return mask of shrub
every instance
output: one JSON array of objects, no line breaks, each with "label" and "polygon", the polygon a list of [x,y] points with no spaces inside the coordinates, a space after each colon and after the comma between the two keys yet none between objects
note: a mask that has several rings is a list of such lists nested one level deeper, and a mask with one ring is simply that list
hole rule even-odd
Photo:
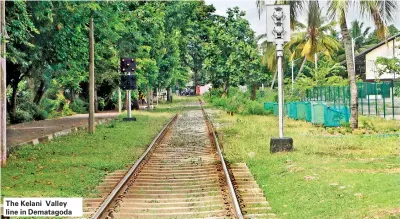
[{"label": "shrub", "polygon": [[86,102],[81,99],[77,98],[78,99],[74,99],[69,105],[70,109],[74,112],[83,114],[88,112],[88,106],[87,102]]},{"label": "shrub", "polygon": [[249,101],[246,105],[246,112],[247,114],[256,115],[260,115],[273,114],[273,111],[266,111],[264,108],[263,103],[262,103],[255,101]]},{"label": "shrub", "polygon": [[65,104],[64,106],[63,104],[62,113],[61,115],[64,116],[68,116],[76,114],[70,109],[69,104]]},{"label": "shrub", "polygon": [[31,115],[34,120],[43,120],[47,118],[48,114],[46,111],[40,108],[36,105],[32,103],[27,102],[20,104],[20,110],[27,112]]},{"label": "shrub", "polygon": [[10,117],[10,123],[13,124],[21,123],[26,122],[32,121],[33,119],[32,115],[27,111],[22,110],[18,109],[17,109],[15,114],[11,116]]},{"label": "shrub", "polygon": [[38,112],[37,110],[33,115],[34,120],[43,120],[47,119],[48,115],[48,114],[45,110],[39,109],[38,108]]}]

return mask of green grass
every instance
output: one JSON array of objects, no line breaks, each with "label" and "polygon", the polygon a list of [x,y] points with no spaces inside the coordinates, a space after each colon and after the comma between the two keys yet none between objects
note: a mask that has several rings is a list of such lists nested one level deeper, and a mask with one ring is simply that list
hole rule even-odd
[{"label": "green grass", "polygon": [[154,112],[136,111],[132,114],[137,117],[137,122],[125,122],[119,121],[108,124],[97,126],[96,133],[91,135],[84,131],[80,131],[67,136],[56,138],[50,143],[33,146],[26,146],[16,151],[8,157],[8,162],[6,167],[2,168],[1,177],[2,175],[1,194],[2,197],[78,197],[84,197],[94,192],[94,188],[102,179],[109,172],[124,168],[135,161],[144,151],[146,147],[166,123],[172,116],[173,112]]},{"label": "green grass", "polygon": [[[285,119],[285,136],[293,137],[295,151],[288,153],[269,154],[269,138],[278,136],[277,117],[271,116],[231,116],[221,111],[214,111],[213,121],[221,124],[218,130],[220,140],[223,146],[225,156],[231,163],[246,162],[251,171],[267,198],[274,212],[282,218],[361,218],[378,216],[385,218],[393,218],[400,217],[399,215],[393,216],[390,212],[398,211],[400,204],[400,138],[392,134],[399,134],[400,121],[389,121],[377,118],[362,117],[361,120],[373,124],[378,133],[374,132],[368,135],[345,133],[345,135],[336,132],[332,134],[322,127],[316,127],[303,121],[295,121],[291,119]],[[381,135],[388,132],[393,135]]]}]

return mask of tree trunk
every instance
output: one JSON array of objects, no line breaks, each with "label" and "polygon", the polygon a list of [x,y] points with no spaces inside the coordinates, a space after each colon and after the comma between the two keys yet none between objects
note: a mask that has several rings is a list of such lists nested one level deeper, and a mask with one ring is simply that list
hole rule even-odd
[{"label": "tree trunk", "polygon": [[197,71],[198,70],[194,71],[194,89],[196,95],[196,90],[198,83],[197,79],[198,73]]},{"label": "tree trunk", "polygon": [[121,89],[119,86],[118,91],[118,111],[120,114],[122,110],[121,95]]},{"label": "tree trunk", "polygon": [[16,113],[17,97],[18,86],[19,80],[18,82],[14,81],[12,84],[12,92],[11,101],[10,101],[11,103],[11,107],[9,111],[10,115],[10,117],[14,117]]},{"label": "tree trunk", "polygon": [[[34,99],[34,103],[37,105],[39,105],[41,99],[45,91],[44,86],[45,86],[45,82],[42,78],[42,80],[40,80],[39,88],[37,89]],[[73,97],[73,94],[72,95]]]},{"label": "tree trunk", "polygon": [[94,92],[94,102],[95,112],[98,113],[99,111],[99,104],[98,99],[97,90],[95,87]]},{"label": "tree trunk", "polygon": [[300,68],[298,73],[295,78],[296,81],[297,79],[301,74],[306,62],[306,57],[304,57],[303,61]]},{"label": "tree trunk", "polygon": [[168,86],[167,91],[167,101],[171,101],[172,103],[172,101],[171,98],[172,100],[171,95],[170,89]]},{"label": "tree trunk", "polygon": [[256,100],[256,94],[257,88],[257,84],[253,84],[251,88],[251,100]]},{"label": "tree trunk", "polygon": [[[357,128],[358,128],[358,96],[356,82],[356,78],[353,60],[352,57],[352,50],[351,41],[348,28],[346,22],[346,18],[344,18],[340,25],[343,38],[344,46],[345,50],[346,60],[348,74],[348,78],[350,82],[351,104],[350,102],[351,112],[350,123],[351,127],[353,130]],[[342,13],[344,14],[344,10]]]},{"label": "tree trunk", "polygon": [[147,86],[147,106],[149,110],[150,108],[151,103],[150,102],[151,98],[151,94],[149,86]]},{"label": "tree trunk", "polygon": [[[1,156],[0,154],[1,162],[1,168],[6,166],[7,155],[6,132],[6,114],[7,106],[6,87],[6,59],[5,55],[6,51],[6,41],[1,39],[0,44],[0,131],[0,138]],[[5,9],[5,1],[0,1],[0,32],[1,36],[6,36]]]},{"label": "tree trunk", "polygon": [[224,83],[224,95],[226,95],[226,97],[229,97],[229,85],[230,87],[229,80],[229,75]]}]

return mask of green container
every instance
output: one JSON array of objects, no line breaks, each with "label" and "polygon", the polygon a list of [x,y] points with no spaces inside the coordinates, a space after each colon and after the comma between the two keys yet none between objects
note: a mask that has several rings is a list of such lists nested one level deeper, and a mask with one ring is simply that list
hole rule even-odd
[{"label": "green container", "polygon": [[324,123],[324,114],[325,108],[326,106],[322,103],[313,103],[311,107],[312,109],[312,116],[311,120],[312,124],[316,124],[323,125]]},{"label": "green container", "polygon": [[300,120],[306,120],[307,116],[307,102],[298,102],[296,106],[297,110],[297,119]]}]

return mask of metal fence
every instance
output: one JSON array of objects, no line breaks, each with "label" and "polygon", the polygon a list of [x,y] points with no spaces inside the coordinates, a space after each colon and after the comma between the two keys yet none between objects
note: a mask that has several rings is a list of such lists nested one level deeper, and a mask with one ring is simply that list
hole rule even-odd
[{"label": "metal fence", "polygon": [[[303,120],[311,123],[315,125],[322,125],[325,127],[334,127],[341,126],[349,122],[350,112],[349,108],[345,106],[340,106],[336,107],[332,106],[328,106],[322,101],[310,102],[289,102],[284,104],[284,115],[290,118],[297,120]],[[272,112],[274,115],[278,116],[278,103],[274,102],[265,102],[264,105],[265,110]]]},{"label": "metal fence", "polygon": [[[361,82],[357,83],[358,93],[358,105],[359,113],[363,115],[374,115],[388,118],[392,117],[394,119],[400,115],[400,81],[395,82],[391,81],[392,82]],[[335,108],[339,108],[343,106],[350,107],[350,99],[351,95],[350,90],[350,86],[319,86],[306,90],[306,97],[303,101],[324,101],[327,105]]]}]

